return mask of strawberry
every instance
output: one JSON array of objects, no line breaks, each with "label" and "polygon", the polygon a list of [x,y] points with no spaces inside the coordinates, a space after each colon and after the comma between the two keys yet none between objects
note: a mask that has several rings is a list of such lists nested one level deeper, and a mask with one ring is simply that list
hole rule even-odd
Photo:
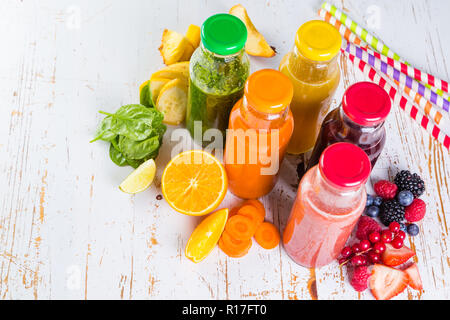
[{"label": "strawberry", "polygon": [[419,272],[418,267],[416,263],[413,263],[412,265],[405,270],[404,271],[407,276],[408,281],[408,285],[412,288],[416,290],[421,290],[423,289],[422,282]]},{"label": "strawberry", "polygon": [[387,249],[383,252],[382,256],[382,260],[385,265],[390,266],[398,266],[406,262],[412,257],[415,255],[415,252],[409,248],[405,246],[404,246],[399,249],[395,249],[391,244],[387,243],[385,244]]},{"label": "strawberry", "polygon": [[378,300],[388,300],[394,297],[404,291],[407,286],[408,281],[406,274],[402,271],[379,264],[374,265],[372,270],[372,274],[369,281],[369,286],[374,297]]}]

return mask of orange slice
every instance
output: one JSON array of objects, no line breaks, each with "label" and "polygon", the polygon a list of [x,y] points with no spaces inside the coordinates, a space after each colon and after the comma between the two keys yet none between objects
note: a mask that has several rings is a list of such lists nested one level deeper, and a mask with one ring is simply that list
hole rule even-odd
[{"label": "orange slice", "polygon": [[200,150],[191,150],[179,154],[170,161],[163,172],[161,184],[163,195],[165,199],[173,209],[180,213],[192,216],[200,216],[205,215],[215,210],[222,201],[226,194],[227,190],[227,180],[226,173],[224,168],[217,158],[207,152]]},{"label": "orange slice", "polygon": [[209,255],[218,242],[221,236],[228,218],[228,209],[220,209],[203,220],[196,228],[192,234],[186,246],[185,253],[186,257],[193,261],[195,263],[199,263]]}]

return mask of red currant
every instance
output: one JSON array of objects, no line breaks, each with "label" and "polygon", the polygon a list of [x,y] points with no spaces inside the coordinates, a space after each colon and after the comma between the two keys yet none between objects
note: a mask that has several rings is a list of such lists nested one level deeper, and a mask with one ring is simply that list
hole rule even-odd
[{"label": "red currant", "polygon": [[375,264],[380,262],[381,260],[381,258],[379,254],[374,251],[370,251],[368,254],[368,258],[369,258],[371,262]]},{"label": "red currant", "polygon": [[341,254],[342,258],[346,259],[346,258],[350,257],[352,253],[353,253],[351,248],[347,246],[342,249]]},{"label": "red currant", "polygon": [[369,237],[370,242],[375,243],[379,242],[381,239],[380,234],[378,232],[374,232],[370,234]]},{"label": "red currant", "polygon": [[347,260],[346,258],[340,258],[338,261],[339,265],[343,265]]},{"label": "red currant", "polygon": [[396,235],[396,237],[397,237],[403,240],[406,238],[406,233],[404,231],[400,230]]},{"label": "red currant", "polygon": [[362,240],[359,244],[359,249],[360,247],[361,251],[366,251],[371,248],[371,244],[369,240]]},{"label": "red currant", "polygon": [[392,222],[391,222],[389,226],[389,230],[394,233],[397,233],[400,229],[400,224],[398,222],[394,221]]},{"label": "red currant", "polygon": [[360,256],[361,258],[361,265],[368,265],[369,263],[369,259],[366,255],[362,255]]},{"label": "red currant", "polygon": [[398,237],[395,237],[391,243],[392,246],[396,249],[401,249],[399,248],[403,247],[403,239],[402,239],[397,236]]},{"label": "red currant", "polygon": [[383,232],[382,230],[381,237],[381,241],[385,243],[390,243],[392,240],[392,232],[389,230],[384,230]]},{"label": "red currant", "polygon": [[361,252],[361,248],[360,248],[359,244],[354,244],[351,248],[353,253],[357,253]]},{"label": "red currant", "polygon": [[351,260],[352,265],[356,267],[356,266],[360,266],[364,265],[365,261],[363,257],[361,256],[354,256]]},{"label": "red currant", "polygon": [[374,253],[375,252],[379,254],[382,254],[386,249],[386,247],[384,243],[380,241],[380,242],[375,243],[373,246]]}]

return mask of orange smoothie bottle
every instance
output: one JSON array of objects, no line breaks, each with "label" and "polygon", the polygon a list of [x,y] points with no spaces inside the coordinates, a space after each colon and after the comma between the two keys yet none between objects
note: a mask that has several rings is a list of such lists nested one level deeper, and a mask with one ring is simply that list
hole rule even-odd
[{"label": "orange smoothie bottle", "polygon": [[371,165],[367,154],[358,146],[348,143],[337,143],[328,147],[323,153],[318,164],[307,172],[303,177],[300,183],[295,201],[283,235],[283,244],[288,254],[296,263],[309,268],[314,268],[324,266],[336,259],[346,242],[365,207],[366,199],[365,184],[371,172]]},{"label": "orange smoothie bottle", "polygon": [[294,94],[291,106],[295,124],[292,138],[288,148],[288,153],[299,154],[306,152],[313,148],[316,140],[321,123],[328,112],[331,101],[340,81],[340,70],[338,64],[338,55],[342,41],[340,34],[335,28],[326,22],[313,20],[302,25],[297,32],[294,48],[282,59],[279,70],[290,78],[294,87]]},{"label": "orange smoothie bottle", "polygon": [[271,191],[275,185],[279,169],[293,131],[294,123],[292,114],[289,107],[293,94],[293,88],[290,79],[277,70],[265,69],[254,73],[248,78],[244,91],[244,97],[236,103],[230,114],[229,126],[225,148],[224,161],[230,191],[238,197],[246,199],[255,199],[265,195]]}]

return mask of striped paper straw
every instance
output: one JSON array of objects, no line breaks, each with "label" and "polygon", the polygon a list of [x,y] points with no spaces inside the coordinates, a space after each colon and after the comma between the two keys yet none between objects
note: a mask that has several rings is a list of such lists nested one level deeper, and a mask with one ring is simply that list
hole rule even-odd
[{"label": "striped paper straw", "polygon": [[391,81],[388,77],[377,73],[375,69],[368,64],[357,57],[343,50],[342,50],[356,66],[358,64],[359,69],[370,79],[375,83],[381,86],[389,95],[393,100],[395,105],[397,104],[406,112],[424,129],[433,137],[437,140],[448,150],[450,150],[450,137],[447,135],[424,114],[416,107],[411,102],[395,89],[393,85],[389,84]]},{"label": "striped paper straw", "polygon": [[399,70],[395,69],[384,62],[376,58],[372,55],[358,47],[350,43],[349,42],[345,50],[349,53],[369,64],[373,67],[381,71],[396,80],[402,84],[404,84],[409,88],[418,93],[439,107],[443,109],[447,112],[449,112],[450,106],[450,102],[442,97],[439,96],[434,92],[420,83],[405,74],[401,73]]},{"label": "striped paper straw", "polygon": [[368,48],[368,44],[363,41],[359,38],[349,29],[334,17],[328,12],[322,8],[318,11],[319,16],[325,21],[329,23],[335,27],[339,32],[344,39],[361,47],[363,47]]},{"label": "striped paper straw", "polygon": [[413,78],[418,81],[420,81],[438,90],[442,90],[444,92],[449,92],[449,86],[448,82],[435,77],[429,74],[411,66],[383,55],[378,52],[372,50],[368,48],[363,48],[364,50],[373,55],[378,59],[386,63],[392,67]]},{"label": "striped paper straw", "polygon": [[402,60],[399,55],[394,52],[381,41],[377,38],[372,35],[365,29],[361,27],[344,13],[342,12],[333,5],[326,2],[322,3],[322,8],[327,11],[338,20],[364,41],[370,45],[374,49],[386,56],[392,58],[395,60],[403,61]]},{"label": "striped paper straw", "polygon": [[395,84],[409,96],[417,105],[421,107],[422,111],[433,120],[436,124],[440,126],[440,128],[448,134],[450,131],[450,119],[447,117],[442,115],[436,107],[417,92],[409,88],[405,85],[398,82],[398,81],[394,80]]}]

